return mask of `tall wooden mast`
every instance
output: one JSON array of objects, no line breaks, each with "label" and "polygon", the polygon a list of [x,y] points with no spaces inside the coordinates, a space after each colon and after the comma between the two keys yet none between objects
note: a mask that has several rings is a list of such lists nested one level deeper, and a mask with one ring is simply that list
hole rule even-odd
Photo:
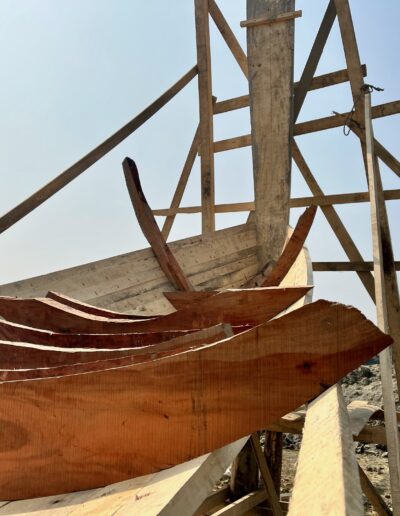
[{"label": "tall wooden mast", "polygon": [[289,216],[290,183],[291,167],[290,141],[292,137],[294,33],[294,19],[290,17],[282,17],[280,22],[275,20],[286,13],[293,13],[296,0],[247,0],[247,34],[252,142],[255,200],[255,215],[260,263],[264,264],[269,261],[276,261],[281,253],[285,240]]}]

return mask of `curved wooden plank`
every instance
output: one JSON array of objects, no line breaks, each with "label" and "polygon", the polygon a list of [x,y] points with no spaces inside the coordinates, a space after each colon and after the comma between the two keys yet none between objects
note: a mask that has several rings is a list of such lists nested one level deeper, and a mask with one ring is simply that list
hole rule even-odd
[{"label": "curved wooden plank", "polygon": [[246,287],[263,287],[278,286],[282,281],[290,270],[298,256],[302,250],[306,239],[313,223],[317,209],[317,205],[312,205],[306,209],[304,213],[300,217],[292,233],[286,243],[281,255],[275,264],[269,262],[258,275],[244,286]]},{"label": "curved wooden plank", "polygon": [[67,350],[63,348],[42,348],[33,344],[0,342],[0,381],[7,382],[21,380],[51,378],[113,369],[136,365],[207,345],[233,335],[232,328],[228,325],[224,324],[196,332],[158,344],[131,349],[121,349],[116,351],[104,350],[88,350],[83,352],[79,350]]},{"label": "curved wooden plank", "polygon": [[47,291],[46,298],[52,299],[60,303],[84,312],[88,314],[95,315],[112,319],[144,320],[145,320],[163,315],[164,314],[148,316],[150,315],[130,314],[125,314],[125,313],[108,310],[91,305],[78,300],[67,295],[52,291]]},{"label": "curved wooden plank", "polygon": [[187,335],[196,330],[184,330],[132,333],[108,334],[75,334],[60,333],[29,327],[3,320],[0,320],[0,340],[4,340],[14,342],[27,342],[44,346],[54,346],[64,348],[91,348],[106,349],[135,348],[159,343]]},{"label": "curved wooden plank", "polygon": [[173,286],[179,290],[194,290],[192,286],[165,240],[158,226],[151,209],[148,204],[141,186],[139,175],[135,162],[127,156],[122,163],[123,167],[126,183],[133,207],[139,224],[145,237],[148,241],[161,268]]},{"label": "curved wooden plank", "polygon": [[140,321],[134,321],[110,319],[90,315],[48,299],[25,299],[0,297],[0,314],[7,320],[30,326],[66,333],[120,333],[151,332],[164,330],[201,329],[225,322],[238,326],[246,325],[253,326],[270,319],[285,309],[307,293],[311,286],[286,288],[229,290],[222,292],[187,310],[172,313],[158,318]]},{"label": "curved wooden plank", "polygon": [[318,301],[275,320],[220,342],[173,356],[132,367],[56,379],[0,384],[0,416],[2,431],[0,438],[0,498],[8,500],[86,489],[156,471],[188,460],[249,434],[292,410],[336,382],[344,375],[391,343],[392,339],[382,333],[357,310],[324,301]]}]

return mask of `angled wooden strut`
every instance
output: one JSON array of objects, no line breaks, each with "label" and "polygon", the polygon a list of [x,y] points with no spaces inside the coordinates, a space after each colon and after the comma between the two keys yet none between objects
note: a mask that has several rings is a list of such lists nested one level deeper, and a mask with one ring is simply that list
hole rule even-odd
[{"label": "angled wooden strut", "polygon": [[[387,333],[391,330],[394,337],[398,339],[399,335],[394,327],[390,328],[388,302],[398,303],[398,294],[396,278],[396,274],[394,271],[394,285],[397,292],[392,292],[388,297],[385,291],[387,286],[391,285],[391,273],[394,268],[390,262],[393,261],[391,246],[390,233],[384,236],[383,219],[386,215],[378,162],[374,154],[373,139],[373,131],[371,117],[371,93],[367,92],[364,99],[365,113],[366,165],[370,195],[371,217],[371,225],[374,265],[375,296],[378,327]],[[389,464],[390,480],[394,513],[400,514],[400,448],[392,374],[393,366],[392,358],[389,348],[379,354],[383,398],[385,414],[385,424],[389,456],[388,460]],[[395,356],[399,361],[398,347],[400,342],[396,341]]]},{"label": "angled wooden strut", "polygon": [[326,11],[312,48],[301,77],[298,86],[295,91],[293,113],[293,122],[295,123],[298,117],[307,94],[309,90],[316,71],[327,40],[336,17],[336,10],[334,0],[330,0]]},{"label": "angled wooden strut", "polygon": [[135,211],[139,224],[155,255],[162,269],[175,288],[179,290],[195,290],[184,273],[165,240],[156,222],[153,214],[147,202],[141,186],[138,171],[136,165],[133,160],[127,157],[123,162],[123,168],[128,191]]},{"label": "angled wooden strut", "polygon": [[[146,363],[94,373],[61,378],[0,384],[0,414],[2,421],[0,460],[0,498],[4,500],[41,496],[95,487],[160,470],[201,455],[251,433],[319,394],[324,388],[335,383],[344,375],[391,343],[392,339],[381,332],[357,310],[335,303],[317,301],[280,318],[214,344]],[[75,446],[65,446],[72,441]]]},{"label": "angled wooden strut", "polygon": [[7,213],[0,217],[0,234],[13,225],[35,209],[63,188],[90,167],[114,148],[148,120],[174,97],[197,75],[198,71],[197,66],[194,66],[164,93],[138,115],[74,164]]},{"label": "angled wooden strut", "polygon": [[247,288],[252,287],[267,287],[279,285],[291,268],[303,247],[312,225],[317,210],[317,206],[313,205],[306,209],[299,219],[294,230],[284,248],[281,255],[276,263],[270,263],[266,264],[261,272],[254,278],[243,286]]},{"label": "angled wooden strut", "polygon": [[226,43],[246,78],[248,78],[248,68],[247,57],[236,37],[219,8],[215,0],[208,0],[208,6],[209,12],[213,20]]}]

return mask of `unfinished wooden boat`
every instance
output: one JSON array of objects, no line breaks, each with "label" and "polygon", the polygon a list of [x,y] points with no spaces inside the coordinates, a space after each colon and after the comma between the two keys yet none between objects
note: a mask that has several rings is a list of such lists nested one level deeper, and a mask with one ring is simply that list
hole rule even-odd
[{"label": "unfinished wooden boat", "polygon": [[382,333],[357,310],[338,304],[319,301],[230,338],[145,363],[130,366],[114,364],[112,368],[97,372],[44,380],[18,381],[0,384],[0,417],[2,421],[0,476],[0,498],[9,500],[91,488],[163,469],[206,453],[252,432],[319,394],[349,371],[389,345],[393,340]]},{"label": "unfinished wooden boat", "polygon": [[9,321],[49,330],[67,333],[120,333],[151,332],[170,330],[180,330],[201,329],[220,323],[229,323],[233,326],[253,326],[266,321],[277,315],[307,294],[311,286],[298,287],[245,289],[222,291],[208,299],[184,310],[145,320],[132,320],[110,319],[88,314],[46,298],[36,298],[30,299],[6,297],[0,297],[0,315]]}]

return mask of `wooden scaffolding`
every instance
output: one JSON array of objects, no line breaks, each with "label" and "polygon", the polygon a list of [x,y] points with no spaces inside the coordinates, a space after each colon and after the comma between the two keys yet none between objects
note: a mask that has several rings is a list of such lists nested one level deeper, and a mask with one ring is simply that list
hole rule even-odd
[{"label": "wooden scaffolding", "polygon": [[[294,26],[303,13],[295,10],[295,0],[247,0],[247,18],[240,25],[247,33],[247,53],[243,50],[215,0],[194,0],[197,50],[197,63],[161,96],[118,131],[34,194],[0,218],[0,232],[7,230],[81,174],[139,128],[197,76],[199,93],[199,122],[169,208],[153,210],[153,215],[166,217],[160,234],[167,241],[177,215],[188,213],[201,213],[202,233],[207,234],[215,231],[215,214],[247,211],[255,224],[260,269],[277,263],[285,246],[286,232],[291,208],[318,206],[327,220],[348,258],[347,262],[313,262],[313,271],[352,271],[356,273],[376,306],[378,326],[394,338],[392,350],[381,352],[380,361],[384,402],[385,436],[364,428],[367,418],[356,435],[372,442],[386,442],[388,447],[393,513],[400,515],[400,450],[392,371],[394,365],[396,379],[400,378],[400,306],[396,272],[399,268],[393,253],[386,202],[400,198],[400,189],[383,190],[379,167],[381,161],[400,177],[400,163],[373,135],[372,120],[400,113],[400,101],[371,106],[372,87],[365,84],[366,66],[361,63],[348,0],[330,0],[300,79],[296,84],[293,80]],[[300,413],[267,429],[264,451],[260,446],[257,433],[199,460],[175,490],[168,484],[170,497],[159,514],[196,514],[237,515],[246,513],[267,500],[265,511],[276,515],[288,511],[291,515],[362,514],[361,488],[379,515],[391,513],[358,464],[352,449],[352,418],[356,412],[345,406],[340,387],[336,386],[310,404],[306,416]],[[325,195],[296,142],[296,137],[345,125],[358,138],[365,167],[368,189],[362,192]],[[246,146],[252,146],[255,201],[216,205],[214,189],[214,154]],[[213,20],[249,84],[249,94],[224,100],[213,98],[209,20]],[[309,91],[333,86],[345,82],[350,83],[354,108],[350,113],[336,113],[331,116],[299,123],[297,119]],[[334,205],[370,202],[373,262],[365,261]],[[304,432],[293,496],[289,509],[279,498],[283,432],[298,433]],[[214,140],[214,117],[227,112],[250,107],[252,133],[218,141]],[[314,76],[332,27],[337,18],[348,67],[324,75]],[[201,206],[180,206],[195,160],[199,154],[201,167]],[[231,491],[236,499],[226,502],[227,490],[208,495],[214,481],[235,458]],[[310,197],[290,198],[291,161],[297,166],[312,193]],[[279,103],[266,102],[271,89],[277,92]],[[175,278],[182,290],[192,289],[184,278]],[[263,488],[258,487],[259,470],[264,484]]]}]

